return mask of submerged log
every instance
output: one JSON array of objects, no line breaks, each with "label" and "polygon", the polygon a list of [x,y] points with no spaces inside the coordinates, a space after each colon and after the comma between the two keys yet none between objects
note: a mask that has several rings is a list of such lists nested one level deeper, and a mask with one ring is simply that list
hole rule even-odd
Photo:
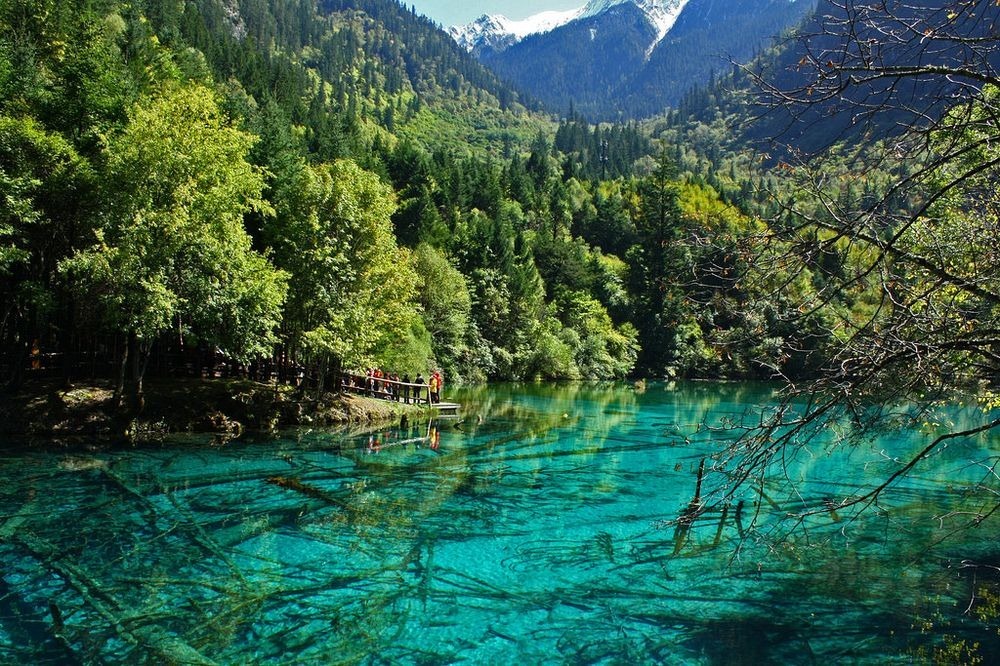
[{"label": "submerged log", "polygon": [[700,463],[697,475],[696,485],[694,497],[688,505],[681,513],[677,520],[677,526],[675,530],[674,545],[674,555],[678,554],[685,544],[692,525],[695,520],[704,510],[704,506],[701,497],[701,491],[705,468],[705,459],[703,458]]},{"label": "submerged log", "polygon": [[273,476],[266,479],[266,482],[277,486],[283,488],[297,492],[311,498],[322,500],[329,503],[347,509],[351,508],[345,502],[325,491],[310,485],[303,483],[298,478],[278,476]]},{"label": "submerged log", "polygon": [[781,512],[781,506],[770,497],[765,491],[762,482],[759,492],[760,497],[764,500],[774,509]]},{"label": "submerged log", "polygon": [[701,491],[705,468],[705,458],[701,460],[697,474],[696,487],[694,497],[678,518],[678,523],[682,523],[690,526],[698,515],[702,513],[704,509],[703,503],[701,499]]},{"label": "submerged log", "polygon": [[4,617],[4,629],[7,639],[20,648],[22,656],[30,655],[31,661],[46,662],[54,661],[60,664],[74,665],[83,663],[62,634],[61,614],[52,602],[49,603],[52,620],[49,624],[37,605],[28,601],[16,590],[10,586],[4,576],[0,575],[0,617]]},{"label": "submerged log", "polygon": [[34,490],[29,491],[27,500],[16,513],[7,518],[0,527],[0,541],[8,540],[18,532],[20,528],[26,521],[28,516],[34,513],[37,498]]},{"label": "submerged log", "polygon": [[721,517],[718,526],[713,545],[718,546],[721,540],[729,510],[729,506],[727,504],[723,509]]},{"label": "submerged log", "polygon": [[740,538],[743,539],[745,535],[744,532],[744,527],[742,521],[742,517],[743,509],[745,504],[744,500],[740,500],[737,504],[735,516],[735,521],[738,531]]},{"label": "submerged log", "polygon": [[157,626],[129,626],[135,624],[135,615],[125,611],[117,600],[102,589],[100,585],[78,566],[64,560],[61,552],[55,545],[22,530],[10,539],[29,551],[39,562],[62,579],[122,638],[132,644],[149,649],[157,660],[162,660],[168,663],[208,666],[217,663],[204,656],[182,639]]}]

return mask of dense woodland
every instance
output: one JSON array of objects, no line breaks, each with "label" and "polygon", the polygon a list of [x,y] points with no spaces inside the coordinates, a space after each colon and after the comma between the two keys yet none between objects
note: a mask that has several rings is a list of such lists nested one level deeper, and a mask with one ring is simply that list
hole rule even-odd
[{"label": "dense woodland", "polygon": [[[543,114],[461,51],[433,23],[391,0],[315,3],[305,0],[76,0],[8,0],[0,10],[0,362],[9,385],[20,385],[38,365],[72,378],[115,377],[123,400],[135,404],[148,373],[198,371],[220,363],[231,371],[284,378],[304,367],[319,382],[334,370],[379,366],[402,373],[441,367],[449,381],[650,377],[758,378],[811,376],[834,358],[834,349],[878,306],[869,281],[859,277],[830,298],[820,297],[871,251],[794,220],[791,203],[821,216],[826,198],[806,196],[788,154],[748,152],[739,128],[749,112],[732,95],[749,76],[739,71],[687,96],[680,106],[640,123],[592,125],[570,107],[560,120]],[[821,193],[845,206],[890,194],[892,165],[868,170],[861,181],[847,156],[827,164]]]}]

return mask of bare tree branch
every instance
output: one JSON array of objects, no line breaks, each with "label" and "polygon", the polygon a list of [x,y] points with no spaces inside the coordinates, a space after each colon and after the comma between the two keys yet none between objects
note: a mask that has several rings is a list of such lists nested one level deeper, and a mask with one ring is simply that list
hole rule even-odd
[{"label": "bare tree branch", "polygon": [[[781,211],[757,246],[756,274],[746,279],[769,285],[772,270],[786,276],[775,292],[804,277],[818,284],[815,295],[798,309],[799,322],[826,321],[827,335],[839,345],[814,381],[788,385],[782,407],[755,423],[741,424],[742,436],[716,461],[722,501],[730,501],[740,487],[763,484],[767,476],[781,475],[782,463],[833,424],[849,422],[853,439],[861,440],[884,429],[909,424],[962,391],[972,393],[1000,384],[1000,198],[995,185],[1000,177],[1000,6],[996,0],[825,0],[815,18],[794,35],[771,67],[765,59],[741,68],[756,90],[759,120],[769,129],[772,165],[797,187],[772,193]],[[980,424],[939,434],[875,487],[836,506],[866,509],[940,445],[1000,428],[1000,420],[983,410]],[[836,257],[836,269],[828,272],[820,265],[823,257]],[[855,185],[871,196],[844,196]]]}]

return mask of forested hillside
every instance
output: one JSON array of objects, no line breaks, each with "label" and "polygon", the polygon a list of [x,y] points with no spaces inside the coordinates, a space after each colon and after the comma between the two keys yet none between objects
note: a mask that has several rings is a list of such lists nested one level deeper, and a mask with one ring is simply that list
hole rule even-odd
[{"label": "forested hillside", "polygon": [[631,77],[618,96],[616,103],[629,117],[645,118],[662,111],[664,104],[676,108],[684,95],[697,85],[711,85],[714,78],[728,73],[733,62],[742,63],[752,60],[797,27],[815,8],[816,0],[741,0],[737,2],[720,2],[716,0],[690,0],[668,36],[652,51],[645,66]]},{"label": "forested hillside", "polygon": [[314,4],[255,0],[98,1],[11,0],[0,12],[0,292],[3,371],[13,386],[37,369],[75,377],[116,377],[122,402],[138,405],[145,373],[191,372],[213,363],[258,377],[304,374],[319,389],[332,370],[376,365],[404,374],[441,366],[449,380],[659,377],[759,377],[811,375],[843,332],[837,322],[870,307],[865,288],[846,290],[814,307],[816,296],[851,263],[851,251],[768,213],[781,213],[788,191],[735,145],[725,112],[699,122],[676,111],[649,125],[591,125],[571,108],[559,123],[536,114],[425,19],[389,0]]}]

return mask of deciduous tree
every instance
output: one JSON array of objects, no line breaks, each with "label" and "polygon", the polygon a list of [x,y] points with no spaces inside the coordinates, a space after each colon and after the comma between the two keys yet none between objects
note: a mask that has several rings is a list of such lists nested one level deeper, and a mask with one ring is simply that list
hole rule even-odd
[{"label": "deciduous tree", "polygon": [[265,238],[273,245],[276,264],[290,274],[290,291],[285,311],[284,334],[287,345],[314,361],[321,375],[339,365],[356,368],[382,362],[392,343],[408,340],[418,316],[414,302],[419,282],[407,253],[398,248],[392,232],[391,216],[396,205],[392,190],[374,174],[345,159],[332,163],[310,166],[301,162],[298,169],[289,171],[284,181],[278,183],[276,194],[278,215],[265,230]]},{"label": "deciduous tree", "polygon": [[141,404],[142,384],[148,352],[160,335],[169,330],[215,346],[235,358],[245,360],[270,350],[285,291],[285,276],[252,250],[250,239],[243,227],[243,214],[268,207],[261,194],[264,183],[263,173],[246,159],[254,138],[231,125],[219,111],[212,92],[201,86],[169,87],[132,109],[126,128],[108,138],[104,191],[110,204],[92,245],[66,262],[65,269],[77,279],[81,294],[100,303],[107,328],[127,334],[118,394],[136,408]]},{"label": "deciduous tree", "polygon": [[20,384],[30,347],[44,336],[45,324],[67,312],[65,291],[58,275],[58,263],[71,254],[92,223],[96,207],[92,194],[95,178],[89,163],[77,154],[70,144],[56,134],[48,132],[31,119],[0,116],[0,305],[0,338],[12,372],[7,381],[13,388]]}]

